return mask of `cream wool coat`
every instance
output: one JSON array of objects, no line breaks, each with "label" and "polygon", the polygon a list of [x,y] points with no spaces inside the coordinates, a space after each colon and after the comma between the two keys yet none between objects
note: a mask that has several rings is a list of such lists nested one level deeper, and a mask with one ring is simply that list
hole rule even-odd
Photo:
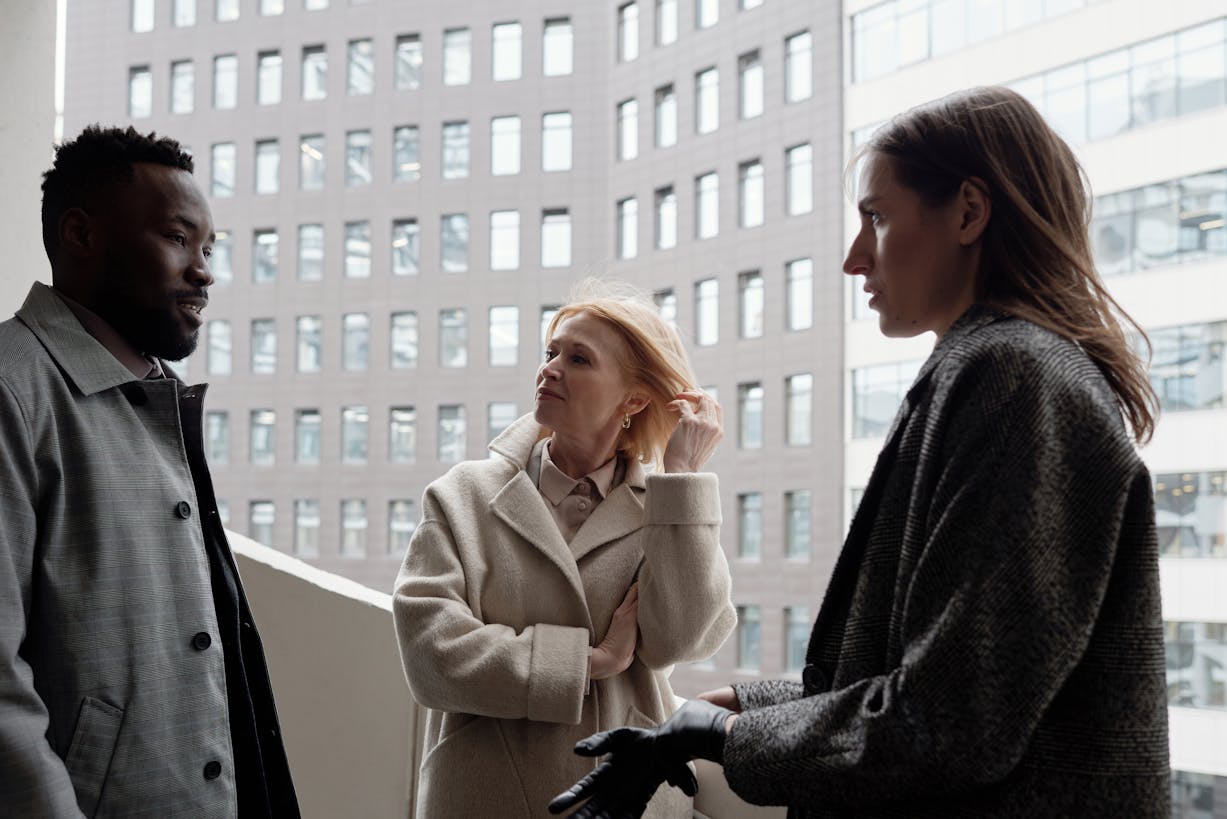
[{"label": "cream wool coat", "polygon": [[[611,491],[567,545],[525,467],[534,445],[547,431],[525,415],[491,443],[492,459],[459,464],[425,490],[422,521],[414,534],[394,589],[395,624],[407,680],[416,699],[429,710],[415,815],[421,819],[546,817],[548,801],[593,768],[596,761],[573,755],[573,744],[591,733],[625,725],[652,726],[675,710],[666,672],[673,664],[700,660],[713,654],[735,626],[728,567],[719,542],[720,507],[715,474],[647,474],[638,462],[630,462],[624,482]],[[615,677],[593,682],[585,693],[589,647],[599,644],[628,588],[638,578],[640,643],[630,668]],[[690,816],[690,801],[675,788],[661,788],[646,815],[656,817]]]}]

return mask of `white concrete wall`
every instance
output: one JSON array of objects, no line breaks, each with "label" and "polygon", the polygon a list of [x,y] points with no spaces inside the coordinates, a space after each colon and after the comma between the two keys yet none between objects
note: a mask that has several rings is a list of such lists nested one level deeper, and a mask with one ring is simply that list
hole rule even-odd
[{"label": "white concrete wall", "polygon": [[9,317],[22,301],[33,279],[49,280],[49,270],[41,239],[41,173],[51,164],[55,113],[54,96],[56,3],[45,0],[4,0],[0,39],[0,77],[4,78],[3,102],[0,106],[0,221],[0,247],[4,247],[4,261],[0,268],[0,321]]}]

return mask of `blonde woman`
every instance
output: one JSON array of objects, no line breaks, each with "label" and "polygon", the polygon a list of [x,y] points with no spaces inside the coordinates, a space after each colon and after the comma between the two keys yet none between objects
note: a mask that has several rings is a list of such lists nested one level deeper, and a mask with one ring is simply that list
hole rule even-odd
[{"label": "blonde woman", "polygon": [[[631,725],[651,728],[675,710],[666,671],[674,664],[708,658],[735,626],[728,569],[719,541],[720,508],[716,475],[700,472],[722,435],[721,408],[698,388],[678,335],[645,299],[602,288],[563,307],[550,324],[544,359],[537,372],[534,412],[517,420],[490,444],[493,458],[459,464],[425,490],[422,520],[411,541],[394,590],[395,623],[407,680],[416,699],[428,709],[425,748],[418,788],[417,815],[429,819],[545,816],[548,799],[594,766],[570,751],[577,740],[596,731]],[[689,816],[689,797],[665,790],[647,808],[649,816]]]},{"label": "blonde woman", "polygon": [[1149,475],[1134,446],[1153,432],[1155,396],[1125,327],[1142,335],[1106,292],[1093,266],[1088,241],[1089,199],[1074,154],[1026,100],[1009,89],[988,87],[957,93],[899,115],[869,139],[858,192],[860,227],[844,259],[844,273],[862,278],[885,336],[936,333],[938,343],[907,394],[859,505],[814,626],[802,680],[740,683],[700,695],[657,730],[619,730],[580,744],[585,754],[612,753],[599,775],[587,777],[554,803],[560,811],[591,795],[573,817],[634,816],[664,779],[687,782],[682,765],[695,756],[721,762],[731,789],[749,802],[789,806],[789,817],[1166,817],[1169,813],[1167,719],[1157,546]]}]

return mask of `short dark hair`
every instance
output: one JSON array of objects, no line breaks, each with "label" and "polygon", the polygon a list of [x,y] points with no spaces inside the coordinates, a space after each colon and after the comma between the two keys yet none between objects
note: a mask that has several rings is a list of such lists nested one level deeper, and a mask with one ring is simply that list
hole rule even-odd
[{"label": "short dark hair", "polygon": [[52,263],[59,248],[58,225],[64,212],[73,207],[85,207],[112,193],[115,188],[134,179],[133,163],[142,162],[153,163],[184,170],[190,173],[194,171],[193,159],[176,140],[166,137],[157,137],[156,133],[140,134],[134,128],[104,127],[96,124],[85,128],[75,140],[67,141],[56,147],[54,165],[44,173],[42,206],[41,215],[44,247]]}]

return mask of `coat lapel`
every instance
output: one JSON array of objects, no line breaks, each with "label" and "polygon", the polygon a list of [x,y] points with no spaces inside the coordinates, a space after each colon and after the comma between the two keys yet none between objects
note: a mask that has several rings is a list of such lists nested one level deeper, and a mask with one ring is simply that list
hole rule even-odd
[{"label": "coat lapel", "polygon": [[644,506],[642,496],[644,481],[642,466],[637,461],[628,464],[626,478],[597,507],[580,528],[571,542],[569,549],[575,560],[579,561],[591,551],[604,544],[626,536],[642,527]]},{"label": "coat lapel", "polygon": [[527,542],[540,551],[559,568],[583,601],[585,597],[577,565],[567,544],[563,539],[538,490],[522,468],[504,486],[489,503],[492,513],[507,524]]}]

